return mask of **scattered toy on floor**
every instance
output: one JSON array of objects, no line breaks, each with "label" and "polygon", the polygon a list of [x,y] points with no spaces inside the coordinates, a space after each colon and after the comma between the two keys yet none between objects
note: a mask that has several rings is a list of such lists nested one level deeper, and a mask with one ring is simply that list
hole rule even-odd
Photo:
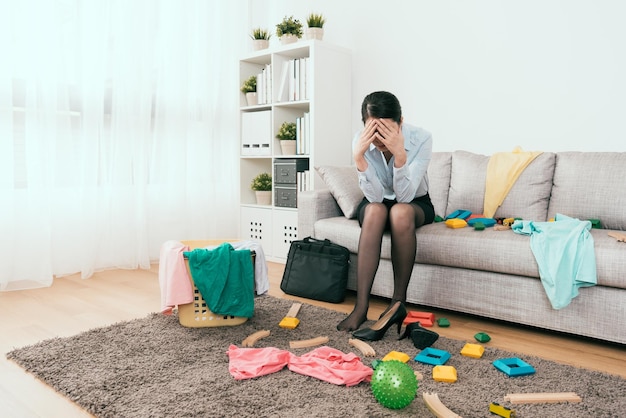
[{"label": "scattered toy on floor", "polygon": [[317,337],[305,340],[289,341],[290,348],[304,348],[316,346],[326,344],[330,339],[326,336]]},{"label": "scattered toy on floor", "polygon": [[462,349],[460,353],[461,355],[474,358],[481,358],[484,352],[484,347],[480,345],[476,344],[466,343],[464,347]]},{"label": "scattered toy on floor", "polygon": [[455,367],[451,366],[438,365],[433,368],[433,380],[438,381],[449,383],[453,383],[457,381],[457,372]]},{"label": "scattered toy on floor", "polygon": [[423,398],[425,403],[429,410],[438,418],[461,418],[461,416],[455,413],[445,406],[441,401],[436,393],[431,393],[423,392]]},{"label": "scattered toy on floor", "polygon": [[403,322],[404,326],[415,322],[419,322],[421,326],[428,327],[432,327],[435,320],[435,317],[433,313],[428,312],[412,311],[408,311],[406,317]]},{"label": "scattered toy on floor", "polygon": [[515,411],[507,407],[502,406],[496,402],[492,402],[490,405],[489,410],[490,413],[506,418],[515,418]]},{"label": "scattered toy on floor", "polygon": [[427,347],[420,352],[415,358],[416,361],[427,364],[434,365],[444,365],[447,361],[451,357],[450,353],[444,350],[436,349],[431,347]]},{"label": "scattered toy on floor", "polygon": [[375,398],[382,406],[392,409],[401,409],[407,406],[412,402],[416,395],[418,387],[418,382],[415,374],[411,367],[401,361],[395,360],[379,362],[372,375],[371,382],[371,388]]},{"label": "scattered toy on floor", "polygon": [[363,341],[358,339],[354,339],[350,338],[348,341],[350,345],[358,349],[364,356],[369,357],[374,357],[376,354],[374,349],[367,343]]},{"label": "scattered toy on floor", "polygon": [[508,394],[504,397],[505,401],[511,402],[513,404],[538,403],[558,403],[565,402],[578,403],[583,400],[575,392],[562,392],[560,393],[522,393]]},{"label": "scattered toy on floor", "polygon": [[242,342],[242,346],[245,347],[254,347],[254,345],[259,339],[264,338],[270,335],[270,331],[268,330],[261,330],[252,334],[245,338]]},{"label": "scattered toy on floor", "polygon": [[511,377],[523,376],[532,374],[536,373],[534,367],[519,358],[514,357],[512,358],[507,358],[499,359],[495,360],[492,364],[499,370]]},{"label": "scattered toy on floor", "polygon": [[478,341],[484,343],[488,342],[492,339],[491,338],[488,334],[483,332],[478,332],[480,333],[475,334],[474,338]]},{"label": "scattered toy on floor", "polygon": [[297,327],[300,321],[296,317],[302,305],[301,303],[294,303],[284,318],[280,321],[279,325],[281,328],[294,329]]}]

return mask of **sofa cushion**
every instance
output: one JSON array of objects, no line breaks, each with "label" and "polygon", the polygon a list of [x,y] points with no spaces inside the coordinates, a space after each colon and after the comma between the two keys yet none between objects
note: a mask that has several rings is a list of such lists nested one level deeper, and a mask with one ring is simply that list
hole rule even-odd
[{"label": "sofa cushion", "polygon": [[563,152],[557,154],[553,185],[548,214],[550,218],[559,213],[572,217],[585,220],[592,219],[599,219],[603,228],[621,230],[626,230],[626,189],[623,182],[626,177],[626,153],[600,152]]},{"label": "sofa cushion", "polygon": [[[547,220],[547,213],[555,164],[555,153],[544,152],[533,160],[520,175],[501,205],[495,213],[495,217],[517,217],[528,220],[541,221]],[[468,210],[475,214],[481,214],[484,208],[485,186],[489,156],[476,154],[465,151],[454,151],[452,155],[452,161],[450,187],[446,215],[458,209]]]},{"label": "sofa cushion", "polygon": [[431,158],[427,173],[428,173],[429,187],[429,194],[435,210],[435,214],[445,218],[446,214],[447,204],[450,184],[450,180],[452,156],[452,152],[433,152]]},{"label": "sofa cushion", "polygon": [[465,151],[456,151],[452,153],[451,166],[451,174],[447,208],[445,216],[459,209],[468,210],[474,213],[478,214],[482,213],[484,200],[486,174],[489,157]]},{"label": "sofa cushion", "polygon": [[314,167],[325,183],[341,209],[345,217],[349,219],[356,217],[356,211],[364,196],[358,184],[358,177],[356,167],[352,166],[324,166]]}]

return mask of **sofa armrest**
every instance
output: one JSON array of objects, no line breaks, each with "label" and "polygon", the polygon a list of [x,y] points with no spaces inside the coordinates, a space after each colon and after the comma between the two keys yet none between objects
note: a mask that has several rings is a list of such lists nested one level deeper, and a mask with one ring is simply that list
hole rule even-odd
[{"label": "sofa armrest", "polygon": [[318,190],[304,191],[298,193],[298,235],[300,239],[310,236],[314,236],[314,225],[317,220],[333,217],[344,216],[336,201],[328,189],[320,189]]}]

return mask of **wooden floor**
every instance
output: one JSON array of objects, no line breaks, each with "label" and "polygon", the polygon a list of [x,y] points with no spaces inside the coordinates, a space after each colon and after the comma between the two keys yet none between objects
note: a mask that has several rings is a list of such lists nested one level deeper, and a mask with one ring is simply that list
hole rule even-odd
[{"label": "wooden floor", "polygon": [[[18,366],[6,359],[4,354],[11,350],[57,336],[70,336],[92,328],[141,317],[159,310],[160,296],[158,281],[158,268],[155,264],[150,270],[114,270],[98,273],[85,281],[77,275],[56,279],[50,288],[24,291],[0,292],[0,408],[0,416],[25,418],[34,417],[89,417],[90,415],[26,373]],[[445,316],[453,324],[448,328],[435,328],[440,335],[456,339],[471,341],[477,332],[487,332],[492,338],[488,345],[518,353],[537,356],[563,363],[619,375],[626,378],[626,346],[613,345],[585,339],[544,332],[469,316],[428,309],[438,317]],[[297,300],[293,297],[284,295],[279,287],[284,265],[268,262],[270,281],[270,295]],[[350,293],[343,304],[332,304],[306,300],[302,301],[347,313],[351,310],[355,295]],[[374,299],[370,309],[370,319],[376,319],[387,303],[384,299]],[[427,310],[422,307],[411,307],[420,310]]]}]

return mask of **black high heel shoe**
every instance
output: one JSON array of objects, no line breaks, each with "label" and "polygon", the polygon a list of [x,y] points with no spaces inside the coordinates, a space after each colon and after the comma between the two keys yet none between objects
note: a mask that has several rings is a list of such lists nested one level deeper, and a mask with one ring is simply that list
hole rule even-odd
[{"label": "black high heel shoe", "polygon": [[394,304],[394,306],[388,310],[386,314],[370,327],[360,329],[352,333],[353,337],[361,340],[372,341],[377,341],[382,339],[387,331],[392,325],[397,324],[398,334],[400,334],[402,324],[407,315],[406,308],[402,302],[399,301]]},{"label": "black high heel shoe", "polygon": [[433,331],[422,328],[418,321],[407,325],[403,334],[399,339],[400,340],[408,337],[412,339],[413,344],[416,348],[421,350],[432,345],[438,338],[439,334]]}]

